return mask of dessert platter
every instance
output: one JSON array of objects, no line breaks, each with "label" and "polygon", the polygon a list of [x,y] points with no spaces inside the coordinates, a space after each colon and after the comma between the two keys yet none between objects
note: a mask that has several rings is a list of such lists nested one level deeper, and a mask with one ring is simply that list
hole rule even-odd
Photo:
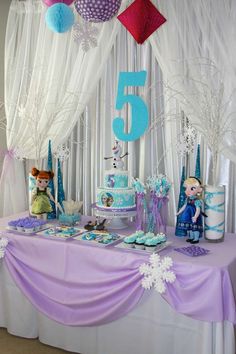
[{"label": "dessert platter", "polygon": [[37,233],[37,235],[39,235],[43,236],[47,238],[58,239],[69,239],[73,238],[78,235],[83,234],[87,231],[84,228],[71,226],[61,225],[60,226],[56,225],[55,226],[51,226],[51,227],[47,229]]},{"label": "dessert platter", "polygon": [[167,241],[167,238],[165,234],[161,233],[155,235],[154,233],[150,232],[145,233],[142,231],[136,231],[136,232],[124,238],[121,243],[119,243],[116,247],[125,249],[133,251],[139,251],[143,252],[144,251],[152,253],[161,251],[171,245],[171,242]]},{"label": "dessert platter", "polygon": [[27,235],[32,235],[39,232],[40,231],[47,229],[51,226],[46,220],[33,218],[34,217],[24,217],[26,218],[22,218],[14,220],[9,221],[6,230],[9,232]]},{"label": "dessert platter", "polygon": [[75,237],[74,239],[77,240],[86,242],[92,245],[102,246],[107,247],[105,246],[110,246],[116,244],[122,240],[122,236],[115,233],[110,233],[106,231],[102,231],[95,230],[87,232],[86,232]]}]

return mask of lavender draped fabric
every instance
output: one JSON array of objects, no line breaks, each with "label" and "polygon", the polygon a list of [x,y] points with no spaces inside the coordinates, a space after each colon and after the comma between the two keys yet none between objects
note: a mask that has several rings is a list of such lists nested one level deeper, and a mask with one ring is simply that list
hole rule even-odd
[{"label": "lavender draped fabric", "polygon": [[[139,265],[148,262],[149,255],[145,254],[99,247],[88,246],[72,240],[64,241],[45,239],[38,236],[24,236],[10,233],[6,235],[9,240],[4,259],[11,275],[20,289],[37,309],[55,321],[72,326],[92,326],[104,324],[122,317],[134,308],[138,303],[144,292],[141,286],[141,276],[139,272]],[[161,256],[168,254],[173,260],[173,270],[176,275],[176,281],[172,284],[167,284],[167,290],[162,296],[176,311],[196,319],[211,322],[218,322],[226,320],[236,324],[236,308],[235,304],[236,284],[236,234],[226,234],[224,243],[218,244],[211,244],[202,239],[201,246],[210,250],[208,256],[196,257],[190,257],[174,251],[174,247],[182,247],[186,245],[185,241],[174,236],[174,229],[167,228],[168,241],[172,241],[172,246],[161,252]],[[129,229],[125,230],[126,234],[135,231],[135,224]],[[1,228],[4,219],[0,219]]]},{"label": "lavender draped fabric", "polygon": [[115,320],[123,316],[137,305],[144,291],[140,285],[141,277],[138,270],[140,264],[147,260],[147,256],[138,257],[134,254],[121,253],[116,251],[78,244],[78,242],[68,241],[64,242],[42,239],[35,237],[12,235],[9,243],[4,258],[10,273],[18,286],[35,307],[50,318],[65,325],[78,326],[88,326],[104,324]]}]

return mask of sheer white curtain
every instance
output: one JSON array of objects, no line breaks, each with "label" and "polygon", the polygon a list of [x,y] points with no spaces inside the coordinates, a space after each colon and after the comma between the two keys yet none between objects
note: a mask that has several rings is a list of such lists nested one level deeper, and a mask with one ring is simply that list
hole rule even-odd
[{"label": "sheer white curtain", "polygon": [[[193,92],[197,92],[203,88],[203,84],[196,82],[204,79],[203,83],[207,85],[211,93],[220,93],[220,84],[224,90],[222,97],[225,104],[222,108],[233,118],[227,132],[219,145],[223,155],[220,159],[217,170],[217,183],[226,184],[227,190],[226,202],[228,206],[227,210],[228,230],[235,230],[236,217],[235,212],[235,181],[236,171],[235,167],[236,157],[236,102],[235,98],[236,66],[235,58],[236,40],[236,30],[235,26],[236,14],[236,2],[232,0],[164,0],[153,0],[155,4],[167,19],[166,23],[149,39],[153,50],[162,70],[164,81],[167,82],[189,99],[189,89],[193,89]],[[193,95],[191,101],[191,108],[184,104],[184,109],[194,124],[202,131],[204,127],[204,121],[200,118],[202,106]],[[204,161],[203,170],[203,183],[212,183],[212,175],[209,163],[211,156],[207,150],[206,145],[203,140],[202,148],[205,153],[202,157]],[[171,100],[165,106],[165,110],[178,113],[177,101]],[[168,123],[169,132],[166,136],[166,143],[172,142],[175,128],[172,123]],[[210,62],[213,62],[220,74],[212,77]],[[193,88],[189,83],[186,77],[192,78],[197,81],[191,81]],[[168,155],[167,163],[171,163],[173,156]],[[226,127],[227,121],[223,120],[222,127]]]},{"label": "sheer white curtain", "polygon": [[[144,98],[148,105],[150,116],[150,128],[163,109],[162,73],[152,45],[148,42],[141,46],[137,45],[131,36],[122,27],[118,34],[115,44],[96,90],[83,115],[83,119],[77,124],[68,142],[71,152],[71,156],[68,161],[64,163],[64,181],[67,197],[84,201],[84,213],[91,214],[91,204],[96,201],[96,187],[102,184],[104,170],[109,167],[109,162],[104,161],[103,157],[109,155],[114,138],[112,130],[112,118],[116,116],[114,109],[116,96],[118,75],[120,71],[148,70],[148,80],[145,91],[136,91],[140,95],[146,94]],[[131,174],[145,181],[146,177],[154,173],[164,173],[170,178],[172,185],[169,207],[169,224],[174,225],[175,221],[176,203],[178,198],[181,169],[184,162],[177,152],[176,147],[180,125],[178,120],[173,120],[164,124],[160,124],[153,129],[149,129],[141,139],[133,143],[124,143],[124,150],[130,152],[125,164]],[[220,182],[228,186],[227,204],[228,204],[227,231],[235,231],[235,165],[222,157],[222,170]],[[201,165],[203,180],[207,182],[210,174],[209,163],[209,152],[204,141],[201,141]],[[194,175],[195,167],[195,152],[190,157],[190,173]],[[177,102],[170,102],[175,105],[175,111],[177,115],[180,109]],[[123,111],[121,116],[129,120],[128,111]]]},{"label": "sheer white curtain", "polygon": [[[18,147],[23,151],[24,157],[38,159],[45,156],[49,139],[53,140],[54,147],[66,140],[88,101],[101,75],[102,70],[115,39],[120,24],[115,20],[97,25],[100,30],[97,47],[86,53],[74,42],[71,31],[64,34],[55,34],[48,29],[45,23],[45,15],[46,7],[41,0],[29,0],[21,1],[13,0],[10,9],[6,33],[5,64],[5,103],[7,122],[7,144],[9,150]],[[24,183],[23,164],[7,157],[5,161],[0,186],[0,213],[4,215],[20,211],[26,207],[26,196],[25,189],[21,187]],[[18,175],[18,183],[14,183],[13,175]],[[121,6],[125,7],[125,0]]]}]

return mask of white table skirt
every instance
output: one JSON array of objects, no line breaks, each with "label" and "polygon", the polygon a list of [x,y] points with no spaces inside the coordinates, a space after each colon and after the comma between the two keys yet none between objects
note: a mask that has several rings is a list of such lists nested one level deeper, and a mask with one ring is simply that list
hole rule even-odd
[{"label": "white table skirt", "polygon": [[16,286],[1,260],[0,265],[0,326],[7,328],[8,332],[14,335],[29,338],[39,337],[40,342],[70,351],[85,354],[180,354],[184,353],[199,354],[235,354],[234,326],[230,322],[218,323],[212,323],[197,321],[176,313],[161,297],[158,293],[154,292],[125,317],[109,324],[97,327],[70,327],[62,325],[50,320],[35,309]]}]

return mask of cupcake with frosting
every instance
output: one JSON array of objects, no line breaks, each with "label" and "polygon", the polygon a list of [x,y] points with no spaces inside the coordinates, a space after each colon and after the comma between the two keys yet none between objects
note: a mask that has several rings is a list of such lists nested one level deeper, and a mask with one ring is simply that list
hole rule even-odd
[{"label": "cupcake with frosting", "polygon": [[147,232],[145,235],[147,239],[151,238],[150,239],[154,237],[156,235],[152,232]]},{"label": "cupcake with frosting", "polygon": [[133,248],[135,244],[135,242],[137,238],[138,237],[134,234],[133,233],[132,235],[125,237],[123,241],[125,246],[125,247],[129,248]]},{"label": "cupcake with frosting", "polygon": [[166,242],[167,239],[165,234],[163,233],[159,233],[159,235],[158,233],[156,237],[158,238],[158,243],[162,243]]},{"label": "cupcake with frosting", "polygon": [[154,236],[155,237],[149,238],[147,238],[144,245],[145,246],[145,250],[150,251],[154,250],[158,243],[158,238]]},{"label": "cupcake with frosting", "polygon": [[145,249],[145,245],[144,245],[147,238],[145,235],[141,237],[137,237],[136,241],[135,242],[134,247],[138,249]]}]

